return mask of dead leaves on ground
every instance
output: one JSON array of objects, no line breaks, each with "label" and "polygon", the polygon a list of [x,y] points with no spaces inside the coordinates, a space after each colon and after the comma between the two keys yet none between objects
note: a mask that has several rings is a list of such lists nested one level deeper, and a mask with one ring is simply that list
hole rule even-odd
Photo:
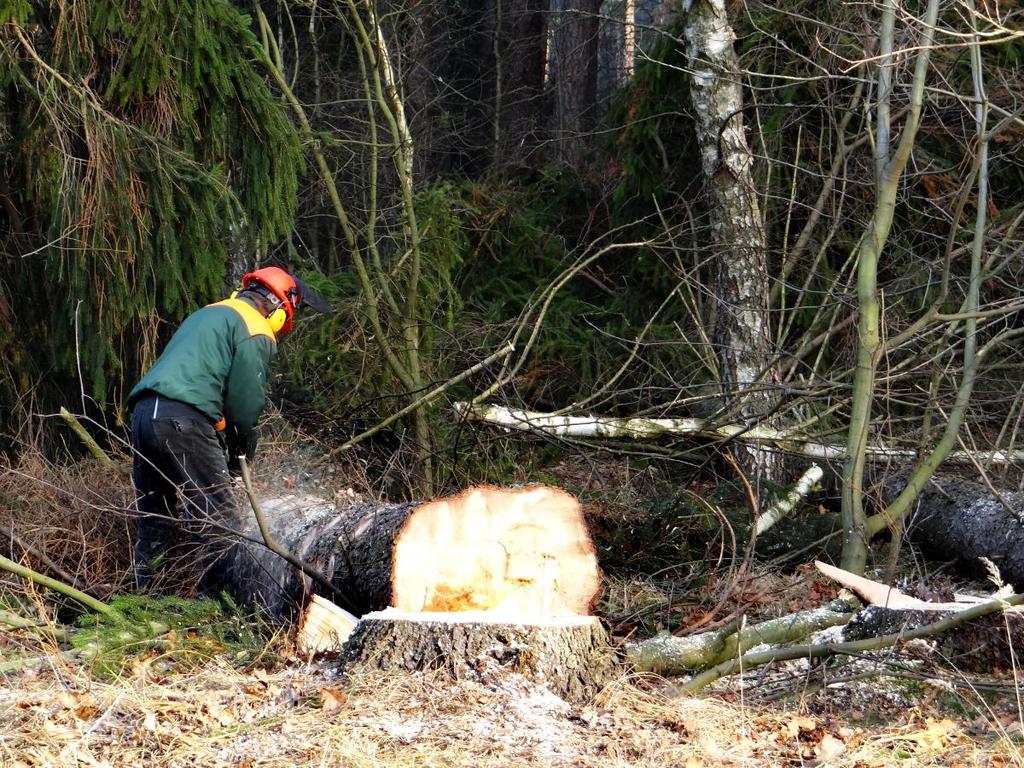
[{"label": "dead leaves on ground", "polygon": [[672,766],[791,765],[814,766],[881,766],[894,764],[1024,766],[1018,749],[1011,759],[992,746],[1012,728],[1014,721],[962,722],[913,706],[896,722],[878,722],[873,711],[833,708],[826,712],[774,710],[707,699],[666,700],[622,681],[586,707],[574,707],[533,687],[492,689],[425,676],[387,677],[341,682],[330,665],[241,672],[216,663],[186,675],[170,672],[158,677],[150,666],[113,684],[97,682],[66,668],[57,674],[8,679],[25,684],[23,691],[0,690],[0,764],[24,768],[43,766],[123,766],[158,763],[164,768],[195,765],[280,766],[313,763],[344,764],[345,756],[372,754],[379,765],[439,764],[469,768],[512,765],[594,767],[610,765]]}]

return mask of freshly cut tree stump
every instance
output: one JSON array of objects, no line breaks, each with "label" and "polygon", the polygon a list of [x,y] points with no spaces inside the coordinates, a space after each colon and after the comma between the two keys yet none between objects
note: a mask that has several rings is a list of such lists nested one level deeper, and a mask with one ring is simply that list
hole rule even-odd
[{"label": "freshly cut tree stump", "polygon": [[[509,488],[475,487],[457,495],[420,504],[328,503],[311,499],[268,500],[261,505],[273,538],[290,553],[320,571],[341,595],[324,595],[349,610],[365,614],[342,649],[345,669],[446,670],[452,677],[494,680],[514,672],[574,701],[593,697],[613,676],[616,663],[607,633],[590,611],[601,584],[596,555],[577,500],[565,491],[546,486]],[[255,522],[245,528],[246,541],[233,548],[229,574],[236,588],[279,617],[307,601],[310,589],[323,590],[282,558],[259,545]],[[303,645],[311,654],[323,649],[316,618],[307,608],[303,624],[316,630]],[[342,622],[337,637],[347,630]]]},{"label": "freshly cut tree stump", "polygon": [[497,684],[510,673],[515,673],[536,684],[542,684],[568,701],[583,702],[590,699],[616,676],[617,663],[607,634],[596,618],[591,616],[565,616],[538,623],[529,623],[512,617],[481,611],[405,613],[394,608],[364,616],[346,645],[343,654],[343,670],[347,672],[370,669],[416,671],[443,670],[455,680],[472,679],[487,684]]}]

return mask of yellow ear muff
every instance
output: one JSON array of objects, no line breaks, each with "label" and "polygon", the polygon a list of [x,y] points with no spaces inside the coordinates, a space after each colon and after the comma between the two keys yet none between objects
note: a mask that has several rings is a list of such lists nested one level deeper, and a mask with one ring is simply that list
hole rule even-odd
[{"label": "yellow ear muff", "polygon": [[279,307],[272,311],[266,318],[272,330],[275,334],[279,333],[286,323],[288,318],[286,311],[281,307]]}]

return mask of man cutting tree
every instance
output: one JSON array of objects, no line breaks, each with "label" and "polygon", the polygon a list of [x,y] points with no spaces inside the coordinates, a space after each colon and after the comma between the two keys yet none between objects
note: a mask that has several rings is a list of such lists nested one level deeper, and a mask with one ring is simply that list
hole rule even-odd
[{"label": "man cutting tree", "polygon": [[232,488],[230,470],[241,456],[252,457],[257,443],[256,423],[265,408],[268,371],[279,338],[291,332],[299,306],[308,305],[328,313],[330,309],[296,277],[277,267],[266,267],[244,275],[241,288],[225,300],[201,308],[187,317],[157,360],[129,394],[128,405],[132,413],[133,476],[139,513],[135,557],[138,586],[147,587],[161,563],[178,577],[219,578],[217,565],[231,544],[231,532],[239,529],[240,518]]}]

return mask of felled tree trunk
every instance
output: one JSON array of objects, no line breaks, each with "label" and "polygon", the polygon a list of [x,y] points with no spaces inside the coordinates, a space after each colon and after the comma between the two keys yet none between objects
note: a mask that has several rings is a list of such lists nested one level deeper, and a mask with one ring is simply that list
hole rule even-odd
[{"label": "felled tree trunk", "polygon": [[[456,496],[423,503],[389,504],[350,501],[334,504],[303,496],[269,500],[260,504],[273,538],[291,554],[321,572],[339,592],[329,596],[364,617],[345,645],[344,666],[349,672],[364,668],[405,670],[444,669],[457,678],[472,674],[482,679],[514,671],[574,700],[590,697],[611,678],[615,664],[606,632],[589,612],[600,585],[596,555],[575,497],[546,485],[514,489],[476,487]],[[315,584],[285,560],[257,543],[237,545],[231,556],[230,579],[241,593],[283,619],[304,603]],[[246,531],[247,538],[260,540],[255,522]]]},{"label": "felled tree trunk", "polygon": [[723,630],[701,633],[681,638],[665,635],[626,645],[625,652],[627,662],[640,672],[652,672],[662,676],[682,675],[716,665],[739,656],[755,646],[793,643],[821,630],[846,623],[853,615],[851,602],[837,599],[829,605],[776,618],[747,627],[731,626]]},{"label": "felled tree trunk", "polygon": [[[272,535],[284,548],[325,575],[338,591],[334,596],[353,612],[364,613],[392,606],[408,612],[478,610],[530,613],[539,616],[586,615],[600,585],[596,557],[576,499],[563,491],[543,485],[516,489],[477,487],[452,497],[426,502],[390,504],[342,499],[335,503],[309,496],[290,496],[262,501],[261,506]],[[272,615],[284,618],[304,602],[313,585],[298,570],[264,547],[255,519],[248,520],[242,532],[248,541],[232,551],[228,579],[244,596],[265,607]]]},{"label": "felled tree trunk", "polygon": [[294,556],[324,574],[337,589],[336,594],[316,585],[292,565],[265,547],[254,516],[247,513],[242,531],[246,540],[236,545],[229,554],[227,579],[242,597],[262,607],[275,620],[288,620],[295,617],[314,590],[356,614],[387,607],[390,597],[392,546],[395,535],[418,504],[387,504],[343,498],[334,503],[318,497],[291,495],[263,500],[260,505],[273,538]]},{"label": "felled tree trunk", "polygon": [[[929,556],[937,559],[954,560],[976,572],[983,571],[980,558],[987,558],[997,567],[1003,580],[1013,585],[1019,591],[1024,589],[1024,496],[1015,492],[1000,492],[998,497],[981,485],[952,477],[934,477],[917,498],[907,520],[906,529],[909,536]],[[885,478],[882,491],[883,502],[889,504],[906,485],[906,476],[902,473]]]}]

